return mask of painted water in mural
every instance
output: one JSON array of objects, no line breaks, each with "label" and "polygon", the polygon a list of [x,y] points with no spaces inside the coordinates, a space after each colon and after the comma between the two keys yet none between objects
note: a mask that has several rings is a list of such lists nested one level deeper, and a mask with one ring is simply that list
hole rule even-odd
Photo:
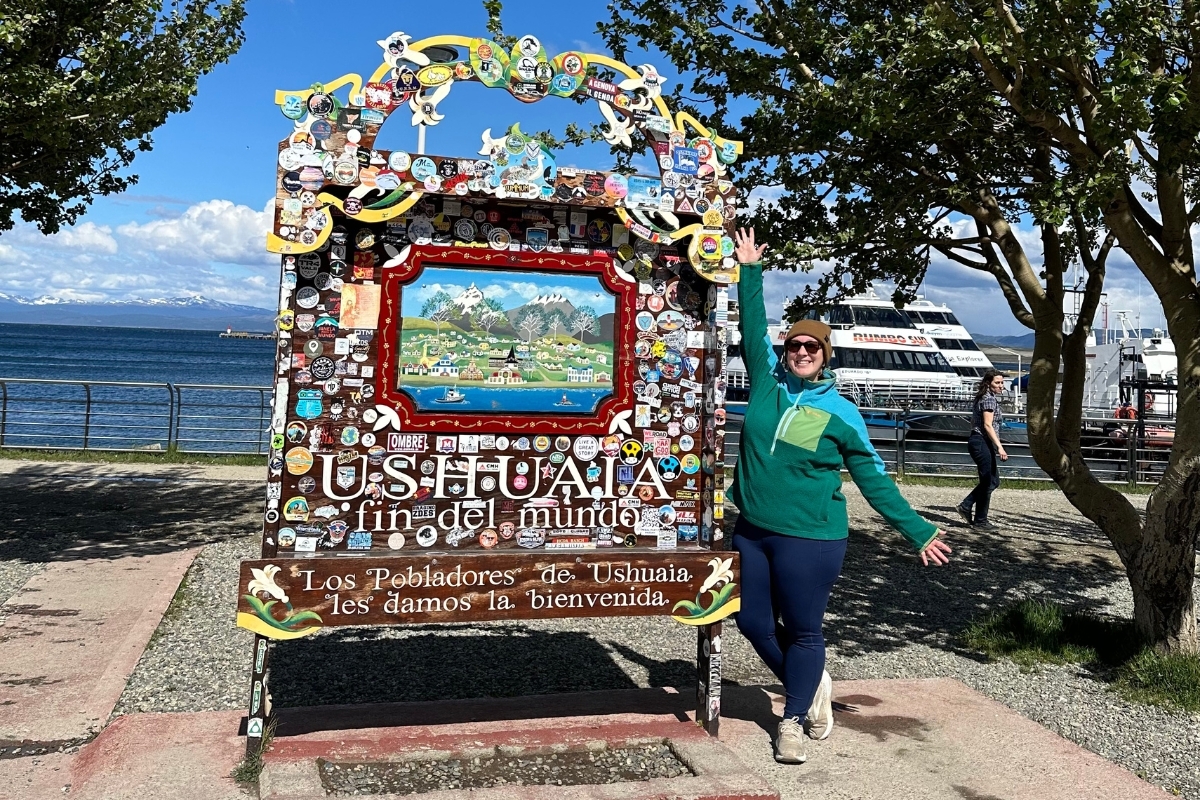
[{"label": "painted water in mural", "polygon": [[412,397],[418,409],[487,414],[533,412],[559,414],[593,413],[601,400],[613,393],[615,298],[595,276],[545,272],[450,268],[426,268],[416,282],[402,289],[400,349],[396,384]]}]

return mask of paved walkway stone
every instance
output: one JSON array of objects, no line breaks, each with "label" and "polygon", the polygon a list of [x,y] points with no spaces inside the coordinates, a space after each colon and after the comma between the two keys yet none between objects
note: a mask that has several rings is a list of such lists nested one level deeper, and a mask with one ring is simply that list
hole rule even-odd
[{"label": "paved walkway stone", "polygon": [[198,550],[191,548],[165,554],[58,561],[36,575],[0,609],[0,738],[0,744],[76,742],[96,734],[107,721],[130,676]]}]

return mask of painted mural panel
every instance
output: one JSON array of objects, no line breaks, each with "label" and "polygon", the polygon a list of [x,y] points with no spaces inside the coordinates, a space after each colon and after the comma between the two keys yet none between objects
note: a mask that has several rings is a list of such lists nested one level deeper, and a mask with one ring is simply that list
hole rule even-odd
[{"label": "painted mural panel", "polygon": [[461,267],[432,267],[424,269],[418,279],[402,289],[397,386],[412,398],[417,409],[427,411],[452,406],[457,414],[517,413],[547,415],[591,413],[613,392],[615,296],[594,276],[527,270],[496,270]]}]

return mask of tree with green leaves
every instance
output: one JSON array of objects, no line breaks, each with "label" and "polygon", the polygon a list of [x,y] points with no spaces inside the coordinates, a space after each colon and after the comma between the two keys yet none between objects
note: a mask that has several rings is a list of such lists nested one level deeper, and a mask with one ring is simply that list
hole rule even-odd
[{"label": "tree with green leaves", "polygon": [[[614,0],[600,31],[617,58],[632,44],[659,50],[688,79],[674,91],[674,104],[692,111],[710,127],[745,142],[746,156],[733,170],[743,187],[767,187],[778,200],[759,204],[744,217],[772,247],[766,265],[774,268],[824,271],[789,308],[789,316],[885,279],[895,285],[895,303],[912,298],[935,255],[991,276],[1015,318],[1036,333],[1027,403],[1031,454],[1077,508],[1109,537],[1130,578],[1137,631],[1160,651],[1196,652],[1195,551],[1200,523],[1200,306],[1193,239],[1200,216],[1200,8],[1190,0],[1170,3],[959,0],[793,4],[770,0],[748,5],[722,0]],[[1086,345],[1113,253],[1118,249],[1141,271],[1162,304],[1178,357],[1178,415],[1172,457],[1142,516],[1123,494],[1100,482],[1085,463],[1080,442]],[[1069,269],[1081,269],[1079,314],[1074,320],[1064,315]],[[1032,225],[1040,245],[1019,235]],[[1061,397],[1055,402],[1061,364]]]},{"label": "tree with green leaves", "polygon": [[590,306],[580,306],[572,315],[568,324],[569,330],[575,334],[577,339],[582,343],[585,334],[597,335],[599,331],[598,319],[596,310]]},{"label": "tree with green leaves", "polygon": [[0,158],[0,231],[12,229],[16,213],[47,235],[75,222],[96,196],[122,192],[137,182],[137,175],[121,174],[137,154],[152,149],[152,132],[166,121],[169,114],[189,110],[200,77],[227,60],[241,47],[245,0],[191,0],[168,4],[151,0],[91,3],[74,0],[0,0],[0,122],[5,152]]},{"label": "tree with green leaves", "polygon": [[493,298],[485,298],[473,307],[470,318],[476,328],[490,334],[491,328],[506,318],[503,305]]},{"label": "tree with green leaves", "polygon": [[542,335],[546,329],[547,321],[546,315],[537,309],[527,309],[521,313],[517,320],[517,330],[525,336],[527,344],[531,344],[534,339]]},{"label": "tree with green leaves", "polygon": [[451,317],[455,309],[454,301],[446,291],[438,291],[423,303],[419,316],[429,320],[435,324],[437,336],[440,340],[441,325]]}]

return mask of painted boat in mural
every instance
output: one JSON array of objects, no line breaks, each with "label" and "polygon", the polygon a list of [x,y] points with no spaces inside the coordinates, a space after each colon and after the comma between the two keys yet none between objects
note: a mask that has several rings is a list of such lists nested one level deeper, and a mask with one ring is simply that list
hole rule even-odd
[{"label": "painted boat in mural", "polygon": [[453,387],[448,387],[441,398],[435,398],[432,402],[444,404],[460,404],[466,402],[466,396]]}]

